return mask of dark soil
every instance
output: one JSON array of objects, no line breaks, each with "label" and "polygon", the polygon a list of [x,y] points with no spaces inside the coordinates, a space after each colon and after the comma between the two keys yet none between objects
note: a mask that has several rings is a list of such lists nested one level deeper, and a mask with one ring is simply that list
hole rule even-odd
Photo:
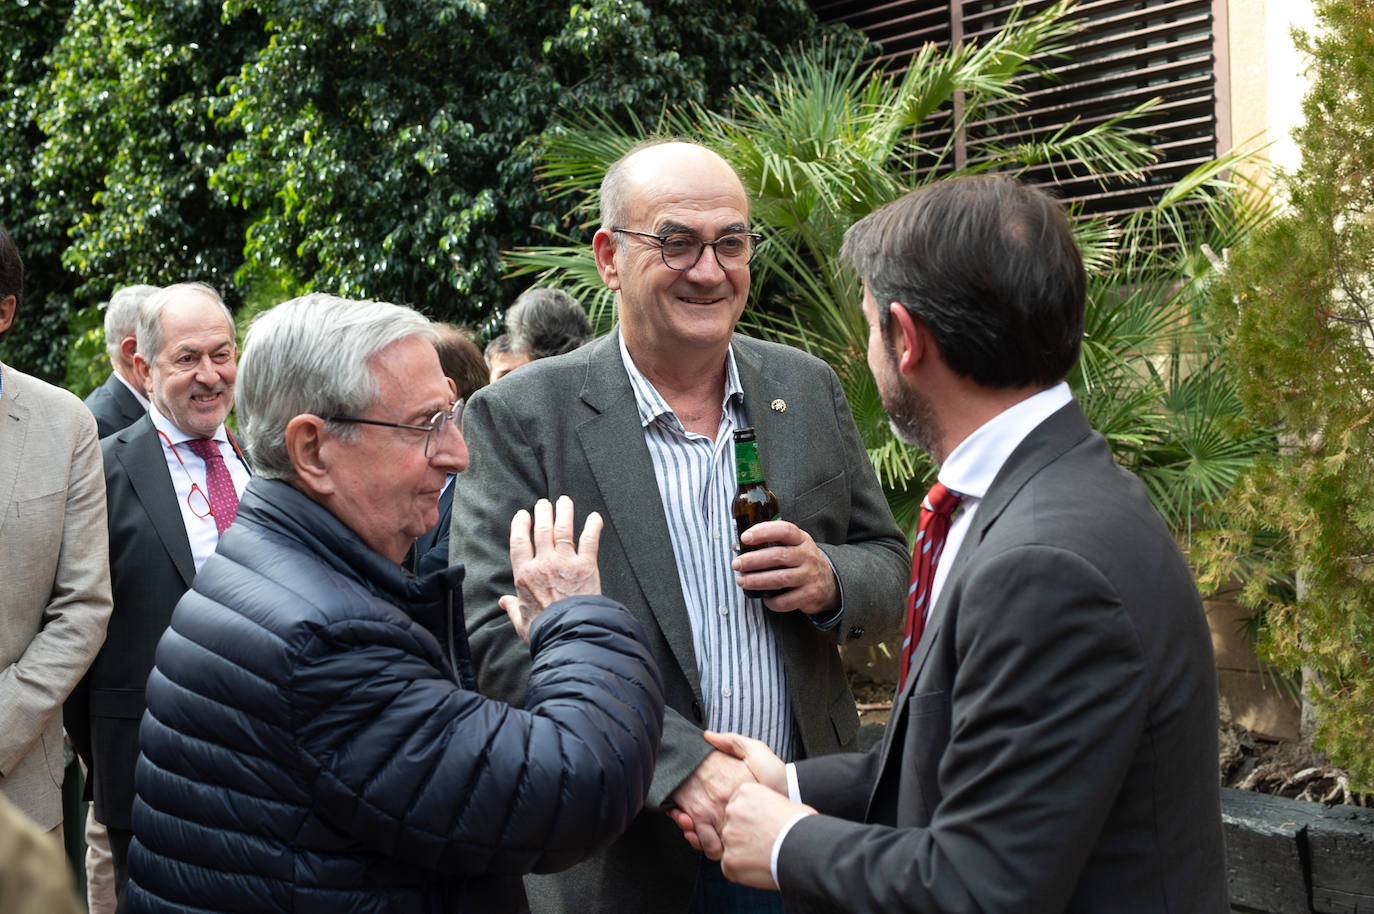
[{"label": "dark soil", "polygon": [[[1374,794],[1361,794],[1351,791],[1348,773],[1341,769],[1331,766],[1298,743],[1268,739],[1251,733],[1231,720],[1228,709],[1222,706],[1219,733],[1219,774],[1223,786],[1321,803],[1330,806],[1342,804],[1374,808]],[[894,689],[894,683],[876,681],[851,672],[850,684],[858,706],[862,725],[884,725],[887,721]]]},{"label": "dark soil", "polygon": [[1362,794],[1351,791],[1349,775],[1345,770],[1330,765],[1310,749],[1296,742],[1267,739],[1252,733],[1232,721],[1223,702],[1219,735],[1219,772],[1223,786],[1297,799],[1324,803],[1328,806],[1343,805],[1374,807],[1374,794]]}]

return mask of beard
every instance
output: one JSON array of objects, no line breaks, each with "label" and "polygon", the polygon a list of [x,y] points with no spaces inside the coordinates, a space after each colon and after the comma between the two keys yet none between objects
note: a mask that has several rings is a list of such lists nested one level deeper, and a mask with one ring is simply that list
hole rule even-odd
[{"label": "beard", "polygon": [[896,381],[890,385],[880,385],[880,393],[883,405],[889,416],[889,424],[894,434],[901,440],[928,453],[939,463],[943,455],[937,454],[935,449],[942,437],[940,424],[930,401],[923,393]]}]

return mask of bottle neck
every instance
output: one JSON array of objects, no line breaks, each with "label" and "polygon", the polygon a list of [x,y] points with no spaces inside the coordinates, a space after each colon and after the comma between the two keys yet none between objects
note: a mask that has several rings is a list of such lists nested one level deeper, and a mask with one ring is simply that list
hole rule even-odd
[{"label": "bottle neck", "polygon": [[764,482],[764,476],[760,459],[759,461],[756,441],[736,441],[735,450],[737,481],[740,487],[754,485]]}]

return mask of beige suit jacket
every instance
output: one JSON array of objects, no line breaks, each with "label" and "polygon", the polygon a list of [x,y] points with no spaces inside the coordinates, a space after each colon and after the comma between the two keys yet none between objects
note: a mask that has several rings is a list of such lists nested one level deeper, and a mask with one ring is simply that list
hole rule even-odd
[{"label": "beige suit jacket", "polygon": [[0,596],[0,792],[46,830],[61,823],[60,789],[63,775],[62,705],[101,647],[111,609],[104,476],[94,417],[75,395],[0,365]]}]

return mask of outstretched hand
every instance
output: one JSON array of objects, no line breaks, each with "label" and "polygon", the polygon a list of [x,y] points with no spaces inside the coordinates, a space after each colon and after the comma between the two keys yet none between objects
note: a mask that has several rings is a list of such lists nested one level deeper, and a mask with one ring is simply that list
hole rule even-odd
[{"label": "outstretched hand", "polygon": [[704,738],[718,750],[707,757],[699,768],[674,793],[675,808],[669,810],[669,815],[682,831],[689,844],[712,859],[720,859],[723,848],[721,835],[725,806],[738,785],[755,781],[785,796],[787,792],[786,765],[764,742],[737,734],[705,731]]},{"label": "outstretched hand", "polygon": [[535,503],[533,515],[521,508],[511,520],[510,543],[511,566],[517,594],[501,596],[499,603],[509,616],[520,638],[528,644],[530,627],[541,612],[557,600],[576,595],[596,595],[601,593],[597,556],[603,523],[601,516],[595,511],[588,515],[580,539],[574,545],[574,504],[567,495],[558,497],[556,506],[544,498]]}]

